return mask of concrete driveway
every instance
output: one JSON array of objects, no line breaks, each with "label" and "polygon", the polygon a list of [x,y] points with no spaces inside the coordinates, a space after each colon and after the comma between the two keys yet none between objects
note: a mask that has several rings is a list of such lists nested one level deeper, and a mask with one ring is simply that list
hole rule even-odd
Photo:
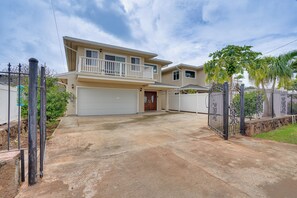
[{"label": "concrete driveway", "polygon": [[164,113],[162,114],[153,114],[122,116],[74,117],[64,117],[54,135],[48,144],[44,178],[37,184],[31,187],[23,186],[18,197],[101,197],[105,198],[126,197],[207,197],[296,197],[297,191],[297,146],[287,144],[244,137],[234,138],[229,141],[224,141],[207,128],[207,116],[188,113]]}]

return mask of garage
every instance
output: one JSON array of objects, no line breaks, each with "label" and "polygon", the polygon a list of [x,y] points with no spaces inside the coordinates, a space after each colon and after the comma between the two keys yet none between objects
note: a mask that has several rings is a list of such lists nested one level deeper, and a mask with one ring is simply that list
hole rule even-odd
[{"label": "garage", "polygon": [[137,89],[126,89],[104,88],[93,88],[77,87],[77,115],[102,115],[125,114],[133,114],[137,113],[137,102],[138,104]]}]

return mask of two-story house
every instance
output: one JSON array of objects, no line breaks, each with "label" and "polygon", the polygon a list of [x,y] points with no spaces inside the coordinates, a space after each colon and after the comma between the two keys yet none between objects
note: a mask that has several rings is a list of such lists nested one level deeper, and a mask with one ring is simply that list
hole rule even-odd
[{"label": "two-story house", "polygon": [[68,105],[67,115],[97,115],[120,114],[130,114],[139,113],[147,111],[157,111],[161,110],[161,100],[160,93],[170,89],[178,88],[176,86],[163,84],[161,82],[161,68],[173,62],[155,58],[158,54],[132,49],[106,44],[91,41],[68,37],[64,37],[64,43],[68,68],[68,72],[63,74],[57,75],[61,82],[65,84],[67,91],[71,92],[74,96]]},{"label": "two-story house", "polygon": [[197,66],[185,64],[182,63],[177,65],[168,67],[162,69],[162,82],[167,84],[171,84],[180,87],[181,90],[193,89],[198,91],[199,92],[207,92],[208,90],[206,82],[206,75],[204,71],[203,66]]}]

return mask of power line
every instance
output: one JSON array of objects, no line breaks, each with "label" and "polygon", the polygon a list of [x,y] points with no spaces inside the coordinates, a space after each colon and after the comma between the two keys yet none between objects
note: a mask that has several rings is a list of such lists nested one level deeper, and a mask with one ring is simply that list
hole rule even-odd
[{"label": "power line", "polygon": [[272,50],[268,51],[262,54],[264,55],[272,52],[284,47],[288,45],[297,41],[297,39],[296,39],[292,41],[287,43]]},{"label": "power line", "polygon": [[63,60],[63,61],[65,65],[65,61],[63,57],[63,54],[60,40],[59,37],[60,39],[59,32],[56,18],[55,11],[52,0],[49,1],[51,1],[51,5],[53,13],[54,19],[56,30],[58,40],[59,44],[60,51],[62,60]]}]

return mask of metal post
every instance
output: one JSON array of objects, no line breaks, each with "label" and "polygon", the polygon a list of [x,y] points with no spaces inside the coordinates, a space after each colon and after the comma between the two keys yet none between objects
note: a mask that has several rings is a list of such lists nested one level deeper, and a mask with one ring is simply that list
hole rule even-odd
[{"label": "metal post", "polygon": [[245,135],[245,112],[244,105],[245,107],[244,94],[244,84],[241,84],[240,89],[240,133],[243,135]]},{"label": "metal post", "polygon": [[21,181],[24,182],[25,180],[25,161],[24,154],[24,150],[22,150],[24,149],[20,150],[21,164]]},{"label": "metal post", "polygon": [[292,99],[293,95],[292,93],[291,95],[291,102],[290,100],[291,106],[290,105],[291,110],[290,108],[291,112],[291,115],[293,115],[293,97]]},{"label": "metal post", "polygon": [[[208,126],[210,126],[210,98],[211,90],[209,90],[208,95]],[[213,86],[213,85],[212,84],[212,86]]]},{"label": "metal post", "polygon": [[21,64],[19,64],[18,67],[18,150],[20,150],[21,145],[19,144],[21,144],[20,140],[21,126],[21,114],[20,116],[21,110],[21,101],[20,96],[21,98],[20,94],[21,84]]},{"label": "metal post", "polygon": [[28,169],[29,185],[34,185],[37,181],[37,149],[37,89],[38,67],[38,60],[34,58],[30,58],[29,61],[29,93],[28,106],[29,124],[28,129],[29,127],[28,144],[28,159]]},{"label": "metal post", "polygon": [[40,132],[40,178],[44,177],[43,176],[43,167],[45,147],[45,135],[46,131],[45,130],[46,120],[45,101],[45,79],[45,67],[43,66],[41,67],[40,80],[40,128],[39,126]]},{"label": "metal post", "polygon": [[7,140],[8,142],[7,149],[10,150],[10,75],[11,69],[11,65],[9,62],[8,67],[8,129]]},{"label": "metal post", "polygon": [[271,96],[271,116],[273,119],[274,115],[274,106],[273,108],[274,104],[274,95],[272,91]]},{"label": "metal post", "polygon": [[228,140],[228,133],[229,117],[229,89],[228,82],[225,82],[223,85],[223,123],[224,133],[223,135],[225,140]]}]

